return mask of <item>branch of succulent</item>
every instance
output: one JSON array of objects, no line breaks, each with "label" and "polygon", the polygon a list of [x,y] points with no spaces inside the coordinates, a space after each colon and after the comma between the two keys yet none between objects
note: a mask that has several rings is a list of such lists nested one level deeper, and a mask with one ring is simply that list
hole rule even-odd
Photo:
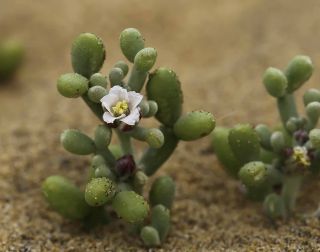
[{"label": "branch of succulent", "polygon": [[13,76],[19,67],[22,61],[24,54],[24,49],[22,45],[19,41],[11,39],[8,40],[0,41],[0,81],[3,81],[8,79]]},{"label": "branch of succulent", "polygon": [[[170,69],[163,67],[157,69],[149,73],[155,64],[157,53],[154,48],[145,47],[145,42],[138,29],[130,28],[120,32],[120,46],[123,54],[133,65],[130,73],[127,63],[120,61],[114,64],[107,77],[99,72],[105,59],[105,48],[100,38],[93,34],[87,33],[80,34],[73,43],[71,53],[74,72],[61,75],[57,82],[57,88],[60,94],[69,98],[82,97],[85,102],[103,124],[97,126],[93,138],[75,129],[68,129],[61,134],[61,143],[66,150],[76,155],[92,155],[91,166],[89,170],[88,182],[83,192],[65,178],[58,176],[51,176],[43,183],[43,192],[50,205],[58,212],[67,218],[83,220],[86,224],[105,223],[105,220],[110,220],[108,213],[113,211],[126,222],[132,224],[146,246],[150,247],[162,245],[169,231],[170,223],[170,214],[175,192],[175,183],[168,175],[157,178],[151,187],[148,203],[142,196],[144,192],[143,188],[147,181],[172,154],[180,140],[189,141],[198,139],[211,133],[215,126],[215,121],[211,113],[200,111],[195,111],[182,115],[182,91],[177,75]],[[154,116],[161,125],[157,128],[143,128],[138,122]],[[135,148],[132,139],[145,142],[148,146],[141,156],[139,150]],[[119,145],[110,145],[113,133],[118,137]],[[140,94],[146,82],[146,96]]]},{"label": "branch of succulent", "polygon": [[318,173],[320,169],[320,129],[315,129],[320,115],[320,91],[316,89],[310,89],[305,92],[303,99],[306,115],[302,116],[298,115],[295,102],[294,93],[301,86],[311,77],[313,70],[313,64],[308,56],[295,56],[284,71],[271,67],[266,70],[263,77],[263,83],[268,93],[277,99],[277,104],[282,126],[271,128],[264,124],[260,124],[254,127],[248,124],[240,124],[230,128],[217,128],[212,134],[213,147],[218,158],[227,172],[241,181],[245,189],[246,195],[251,199],[264,201],[263,206],[266,213],[272,219],[279,217],[286,218],[293,214],[295,210],[296,200],[299,194],[302,182],[308,179],[313,175]]}]

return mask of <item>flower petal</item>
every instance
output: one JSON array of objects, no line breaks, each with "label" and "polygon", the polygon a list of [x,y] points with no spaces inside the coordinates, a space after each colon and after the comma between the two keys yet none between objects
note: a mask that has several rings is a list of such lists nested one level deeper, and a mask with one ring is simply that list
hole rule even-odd
[{"label": "flower petal", "polygon": [[118,101],[119,100],[117,96],[113,94],[108,94],[101,98],[102,106],[109,111],[112,115],[112,109],[111,111],[112,106],[114,106]]},{"label": "flower petal", "polygon": [[119,120],[126,124],[129,125],[135,125],[140,119],[140,115],[139,110],[140,109],[136,108],[132,110],[131,110],[130,114],[127,116]]},{"label": "flower petal", "polygon": [[140,103],[142,101],[143,97],[142,95],[136,92],[132,91],[130,91],[129,93],[128,91],[129,105],[130,110],[134,110]]},{"label": "flower petal", "polygon": [[111,94],[117,96],[119,101],[121,100],[122,102],[122,100],[129,101],[128,92],[126,89],[121,87],[122,86],[117,85],[115,86],[114,86],[109,90],[109,94]]},{"label": "flower petal", "polygon": [[112,123],[117,119],[110,114],[112,113],[107,112],[106,111],[103,115],[103,120],[107,123]]}]

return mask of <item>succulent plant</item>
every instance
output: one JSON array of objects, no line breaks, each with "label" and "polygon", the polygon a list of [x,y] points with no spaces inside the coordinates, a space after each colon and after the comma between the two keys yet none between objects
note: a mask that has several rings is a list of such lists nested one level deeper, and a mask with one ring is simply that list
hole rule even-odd
[{"label": "succulent plant", "polygon": [[254,127],[249,124],[240,124],[230,128],[217,128],[212,134],[212,141],[214,150],[218,158],[227,172],[241,181],[245,189],[246,195],[251,199],[264,201],[263,206],[266,213],[272,219],[279,217],[287,218],[294,213],[297,198],[301,188],[301,184],[319,172],[320,168],[320,129],[315,129],[320,115],[320,89],[310,89],[305,92],[303,98],[305,112],[304,116],[298,114],[295,101],[294,92],[300,87],[311,77],[313,70],[313,64],[308,56],[296,56],[290,62],[284,71],[271,67],[266,70],[263,76],[263,83],[268,93],[276,98],[279,114],[282,122],[280,126],[270,127],[264,124],[259,124]]},{"label": "succulent plant", "polygon": [[[66,150],[76,155],[92,155],[91,165],[88,169],[88,181],[83,192],[68,180],[59,176],[50,176],[43,184],[43,192],[50,205],[58,212],[68,218],[82,220],[86,223],[104,223],[104,219],[110,219],[109,213],[113,211],[122,219],[132,225],[141,238],[145,245],[149,247],[162,245],[170,229],[170,210],[173,203],[175,191],[175,184],[171,177],[165,176],[157,178],[151,186],[148,201],[143,197],[144,193],[143,189],[147,181],[171,155],[177,146],[180,140],[189,141],[198,139],[211,133],[215,126],[215,120],[210,113],[202,111],[195,111],[182,115],[182,108],[183,100],[181,86],[177,76],[173,70],[163,67],[159,68],[149,73],[156,61],[157,53],[154,48],[145,47],[145,42],[138,29],[130,28],[120,32],[120,46],[123,54],[133,66],[127,79],[124,79],[129,72],[129,66],[123,61],[116,62],[109,72],[107,77],[99,72],[105,60],[105,48],[100,38],[93,34],[87,33],[80,34],[73,42],[71,51],[72,63],[74,72],[61,75],[57,82],[57,88],[60,94],[68,98],[74,98],[81,97],[101,122],[96,128],[93,139],[77,129],[68,129],[61,134],[61,143]],[[150,117],[155,117],[161,125],[157,128],[146,128],[141,126],[139,122]],[[145,142],[148,146],[142,154],[132,144],[132,139]],[[119,145],[110,145],[113,134],[118,136]],[[140,94],[146,82],[146,96]]]},{"label": "succulent plant", "polygon": [[24,49],[22,45],[19,41],[11,39],[6,40],[0,41],[0,81],[8,79],[16,72],[20,65],[22,61],[24,54]]}]

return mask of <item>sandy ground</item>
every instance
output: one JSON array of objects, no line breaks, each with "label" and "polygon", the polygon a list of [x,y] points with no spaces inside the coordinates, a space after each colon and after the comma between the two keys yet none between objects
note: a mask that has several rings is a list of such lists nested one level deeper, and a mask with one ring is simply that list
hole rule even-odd
[{"label": "sandy ground", "polygon": [[[265,68],[271,65],[282,68],[295,54],[306,54],[312,56],[316,69],[314,76],[305,88],[319,85],[320,51],[320,2],[316,0],[265,1],[261,0],[143,1],[139,0],[125,1],[69,0],[39,1],[0,0],[0,36],[15,36],[23,40],[27,48],[26,62],[16,79],[0,89],[0,251],[145,251],[139,240],[127,236],[121,222],[86,232],[77,224],[65,220],[49,209],[43,200],[39,187],[45,177],[52,174],[62,174],[81,184],[88,165],[88,158],[79,158],[64,151],[59,143],[59,133],[66,128],[78,128],[91,134],[97,121],[81,101],[65,99],[57,94],[55,82],[60,73],[71,71],[69,49],[73,38],[81,32],[87,31],[95,33],[104,39],[107,47],[107,61],[103,69],[104,73],[117,59],[123,59],[118,46],[118,36],[121,30],[127,27],[136,27],[144,34],[148,45],[157,48],[159,56],[157,66],[166,65],[176,70],[182,82],[185,96],[185,111],[202,108],[216,114],[218,125],[231,125],[238,122],[264,123],[273,124],[278,118],[274,110],[274,100],[266,95],[261,83],[261,76]],[[209,137],[195,143],[181,143],[176,153],[157,174],[171,174],[178,184],[177,199],[173,209],[173,229],[162,251],[320,251],[320,222],[315,219],[304,221],[297,219],[273,225],[263,215],[259,204],[248,202],[239,192],[237,183],[227,177],[214,156],[205,151],[209,145]],[[320,186],[315,182],[306,187],[299,203],[299,210],[310,212],[318,205]]]}]

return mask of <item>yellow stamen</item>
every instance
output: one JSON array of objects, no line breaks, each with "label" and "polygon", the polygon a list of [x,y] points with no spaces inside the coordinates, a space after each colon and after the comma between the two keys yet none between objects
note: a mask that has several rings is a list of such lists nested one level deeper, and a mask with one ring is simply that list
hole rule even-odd
[{"label": "yellow stamen", "polygon": [[112,107],[112,111],[114,115],[115,116],[117,117],[122,115],[124,114],[128,114],[129,110],[128,104],[127,101],[123,100],[122,101],[118,101],[115,105],[115,106]]},{"label": "yellow stamen", "polygon": [[310,160],[307,154],[307,150],[303,147],[295,147],[293,150],[293,155],[292,155],[294,160],[298,163],[306,167],[310,166]]}]

